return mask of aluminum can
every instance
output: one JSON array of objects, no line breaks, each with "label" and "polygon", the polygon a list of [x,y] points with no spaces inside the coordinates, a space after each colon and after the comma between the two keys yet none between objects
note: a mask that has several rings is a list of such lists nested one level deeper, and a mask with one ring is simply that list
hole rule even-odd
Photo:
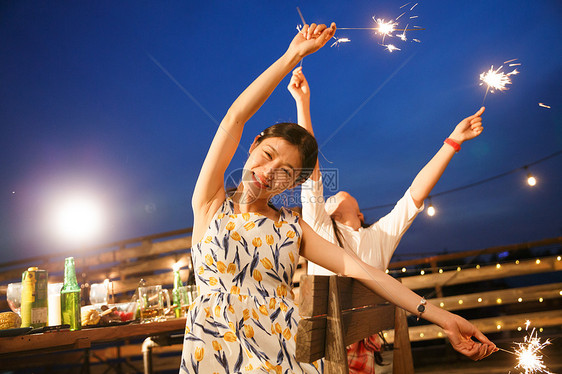
[{"label": "aluminum can", "polygon": [[36,267],[31,267],[22,274],[21,316],[22,320],[22,327],[30,327],[37,328],[47,326],[48,318],[48,274],[46,270],[41,270]]}]

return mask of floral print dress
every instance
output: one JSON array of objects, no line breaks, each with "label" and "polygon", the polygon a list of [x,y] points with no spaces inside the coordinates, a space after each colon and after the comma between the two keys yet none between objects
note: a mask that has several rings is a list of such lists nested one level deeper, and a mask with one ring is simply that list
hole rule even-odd
[{"label": "floral print dress", "polygon": [[298,308],[295,304],[292,289],[292,279],[299,260],[299,250],[302,233],[297,214],[282,208],[278,222],[258,213],[243,213],[235,214],[232,200],[228,197],[215,215],[203,239],[192,248],[192,256],[199,293],[198,298],[190,305],[187,318],[180,373],[322,373],[322,361],[309,364],[297,362],[295,358],[297,325],[300,318]]}]

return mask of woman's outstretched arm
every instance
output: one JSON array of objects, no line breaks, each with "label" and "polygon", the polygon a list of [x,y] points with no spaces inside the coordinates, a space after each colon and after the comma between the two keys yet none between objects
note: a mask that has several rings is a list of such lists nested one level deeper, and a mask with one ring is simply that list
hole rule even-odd
[{"label": "woman's outstretched arm", "polygon": [[[427,163],[417,175],[410,186],[410,192],[413,199],[418,208],[422,206],[423,202],[429,195],[431,191],[442,175],[455,153],[455,149],[450,144],[444,144],[431,160]],[[475,114],[464,119],[457,125],[449,137],[460,146],[464,141],[472,139],[481,134],[483,129],[482,124],[482,115],[485,109],[483,106]]]},{"label": "woman's outstretched arm", "polygon": [[[314,232],[305,222],[300,220],[303,233],[300,253],[309,260],[337,274],[355,278],[359,280],[376,293],[398,306],[416,315],[418,314],[417,307],[421,301],[421,297],[384,272],[363,262],[351,251],[347,251],[327,241]],[[425,319],[440,326],[448,336],[454,349],[474,360],[482,359],[497,350],[494,344],[489,340],[473,325],[463,318],[431,304],[425,304],[425,310],[421,316]],[[472,337],[476,338],[479,342],[473,341]]]},{"label": "woman's outstretched arm", "polygon": [[221,122],[210,147],[197,180],[192,199],[192,206],[195,214],[194,231],[194,241],[198,235],[196,227],[198,222],[214,212],[224,198],[224,174],[238,146],[245,122],[261,107],[279,83],[296,65],[302,58],[320,49],[335,33],[335,26],[333,22],[329,29],[324,25],[305,25],[301,31],[294,37],[286,52],[244,90],[240,96],[234,102]]}]

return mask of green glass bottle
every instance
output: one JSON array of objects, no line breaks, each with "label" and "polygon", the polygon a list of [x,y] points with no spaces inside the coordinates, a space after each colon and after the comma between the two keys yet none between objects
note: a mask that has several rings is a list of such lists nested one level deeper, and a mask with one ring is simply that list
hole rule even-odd
[{"label": "green glass bottle", "polygon": [[65,259],[64,277],[64,281],[61,293],[61,318],[62,324],[66,324],[70,325],[70,331],[81,330],[81,290],[76,277],[74,257],[69,257]]},{"label": "green glass bottle", "polygon": [[172,293],[173,297],[173,304],[176,306],[174,310],[176,318],[180,318],[182,315],[182,300],[184,305],[188,302],[187,298],[187,294],[182,282],[180,274],[179,269],[174,269],[173,274],[174,272],[174,280]]}]

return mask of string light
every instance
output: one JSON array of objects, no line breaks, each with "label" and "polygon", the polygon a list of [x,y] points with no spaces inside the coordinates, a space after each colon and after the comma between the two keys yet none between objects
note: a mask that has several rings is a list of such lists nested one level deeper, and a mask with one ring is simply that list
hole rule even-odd
[{"label": "string light", "polygon": [[[478,186],[479,185],[490,182],[496,179],[521,171],[521,169],[527,170],[529,166],[535,165],[562,154],[562,149],[543,158],[528,164],[494,176],[469,184],[448,190],[437,193],[435,193],[428,197],[428,203],[427,214],[430,216],[435,216],[436,211],[432,204],[431,199],[433,197],[439,196],[451,193]],[[385,208],[394,207],[395,202],[385,204],[363,208],[361,208],[361,211],[365,211]],[[535,177],[528,173],[527,178],[527,183],[531,186],[536,185],[537,181]]]},{"label": "string light", "polygon": [[431,199],[431,197],[429,197],[429,207],[428,205],[427,212],[428,216],[433,217],[435,215],[436,211],[432,204]]},{"label": "string light", "polygon": [[[515,262],[507,261],[504,263],[496,263],[498,262],[491,263],[472,265],[468,264],[460,266],[458,265],[453,265],[442,267],[435,269],[435,273],[442,274],[454,271],[459,272],[466,269],[471,269],[473,265],[475,267],[473,269],[479,270],[482,266],[491,267],[493,266],[496,270],[504,270],[504,265],[516,264],[516,265],[520,264],[520,260],[513,261]],[[412,275],[425,275],[428,271],[425,269],[409,269],[405,267],[400,267],[402,268],[392,270],[388,269],[385,270],[386,273],[399,277],[407,276]],[[536,264],[541,264],[542,260],[539,258],[533,259],[527,259],[528,261],[532,261]],[[557,256],[555,261],[562,261],[562,256]]]},{"label": "string light", "polygon": [[537,180],[536,179],[528,170],[528,166],[525,166],[524,169],[527,173],[527,184],[532,187],[536,185],[537,184]]}]

